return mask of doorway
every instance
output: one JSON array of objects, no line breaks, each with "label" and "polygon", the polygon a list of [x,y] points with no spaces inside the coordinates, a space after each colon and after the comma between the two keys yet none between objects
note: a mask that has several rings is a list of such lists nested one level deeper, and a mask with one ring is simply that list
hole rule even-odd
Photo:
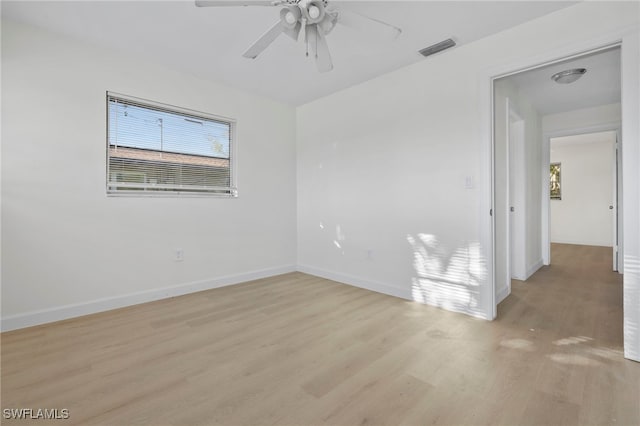
[{"label": "doorway", "polygon": [[[497,207],[494,193],[496,180],[495,145],[495,107],[499,104],[494,96],[494,84],[503,78],[582,56],[619,47],[621,52],[622,90],[625,94],[616,112],[621,119],[618,126],[621,130],[619,142],[620,172],[618,191],[621,195],[618,199],[619,211],[619,248],[618,257],[623,266],[624,340],[624,357],[640,362],[640,312],[637,308],[640,298],[640,229],[635,218],[640,216],[640,170],[638,163],[640,148],[640,129],[637,119],[640,109],[640,72],[640,58],[638,54],[640,43],[637,32],[623,29],[609,32],[600,37],[581,41],[571,45],[552,46],[534,58],[523,56],[484,71],[480,77],[481,85],[480,101],[482,153],[480,189],[483,195],[480,200],[479,208],[481,213],[480,239],[482,246],[486,247],[488,283],[486,291],[482,293],[482,302],[485,319],[492,320],[496,318],[497,312],[499,266],[497,257],[499,241],[496,237],[500,224],[496,219]],[[552,130],[560,132],[577,128],[573,117],[567,117],[562,122],[550,123],[558,125]],[[540,183],[549,171],[540,166]],[[548,197],[547,185],[540,185],[543,192],[541,198]],[[542,215],[541,221],[544,226],[546,216]],[[605,124],[612,122],[603,116]]]},{"label": "doorway", "polygon": [[[551,161],[550,144],[553,139],[603,130],[613,130],[615,135],[621,127],[621,50],[619,44],[493,79],[493,174],[494,298],[496,305],[510,295],[512,279],[525,281],[544,265],[551,264],[550,250],[551,236],[550,204],[559,200],[550,200],[550,167]],[[607,181],[610,196],[602,207],[605,211],[599,215],[599,224],[605,216],[609,218],[606,234],[610,235],[611,242],[601,241],[597,245],[610,245],[614,251],[614,270],[618,269],[617,241],[623,230],[618,225],[618,201],[620,194],[617,178],[609,177]],[[567,70],[581,70],[577,78],[569,84],[560,84],[551,77]],[[610,171],[619,169],[620,156],[606,164]],[[612,151],[616,145],[615,141],[611,143]],[[576,200],[572,193],[568,200]]]},{"label": "doorway", "polygon": [[580,133],[573,135],[550,138],[550,170],[549,229],[542,231],[550,233],[549,242],[554,243],[594,246],[610,247],[612,252],[612,271],[620,271],[618,255],[618,179],[619,175],[618,134],[616,130],[594,133]]}]

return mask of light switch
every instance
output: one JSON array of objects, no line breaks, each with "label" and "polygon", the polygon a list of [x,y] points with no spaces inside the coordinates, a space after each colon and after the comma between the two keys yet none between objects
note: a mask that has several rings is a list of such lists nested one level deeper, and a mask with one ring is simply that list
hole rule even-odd
[{"label": "light switch", "polygon": [[465,188],[468,189],[472,189],[474,188],[474,184],[473,177],[471,176],[466,176],[465,181]]}]

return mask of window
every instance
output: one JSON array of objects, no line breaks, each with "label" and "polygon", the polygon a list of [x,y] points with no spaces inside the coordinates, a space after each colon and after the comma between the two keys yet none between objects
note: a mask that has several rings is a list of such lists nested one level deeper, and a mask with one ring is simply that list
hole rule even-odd
[{"label": "window", "polygon": [[213,195],[236,196],[234,172],[234,143],[235,121],[229,119],[107,92],[107,193],[113,195]]}]

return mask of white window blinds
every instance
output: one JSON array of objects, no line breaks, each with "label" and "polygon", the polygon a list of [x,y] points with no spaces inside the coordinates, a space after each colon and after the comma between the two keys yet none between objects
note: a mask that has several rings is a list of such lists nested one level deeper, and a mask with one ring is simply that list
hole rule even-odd
[{"label": "white window blinds", "polygon": [[107,93],[108,128],[107,145],[107,190],[108,194],[168,195],[187,194],[236,196],[233,168],[235,121],[215,116],[111,93]]}]

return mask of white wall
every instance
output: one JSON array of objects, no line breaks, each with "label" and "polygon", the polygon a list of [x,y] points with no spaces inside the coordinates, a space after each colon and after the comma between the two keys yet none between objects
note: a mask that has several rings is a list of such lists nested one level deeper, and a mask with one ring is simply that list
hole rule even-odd
[{"label": "white wall", "polygon": [[550,200],[551,218],[551,242],[573,244],[603,246],[613,247],[613,211],[608,208],[614,204],[613,184],[615,132],[600,133],[598,139],[585,135],[551,139],[551,163],[561,163],[561,200]]},{"label": "white wall", "polygon": [[[298,248],[300,268],[305,271],[473,315],[486,316],[491,292],[486,260],[490,247],[480,245],[488,212],[481,209],[485,204],[476,188],[489,186],[481,172],[485,170],[483,150],[480,78],[496,66],[542,55],[560,42],[568,46],[638,22],[638,5],[633,3],[581,3],[490,37],[429,58],[422,62],[298,108]],[[472,177],[474,188],[466,188],[466,176]]]},{"label": "white wall", "polygon": [[[27,26],[2,21],[2,328],[8,329],[240,281],[295,270],[296,257],[295,111],[291,107],[195,78]],[[105,196],[105,94],[107,90],[238,119],[238,199],[189,198],[131,198]],[[174,262],[174,249],[184,249],[185,262]]]},{"label": "white wall", "polygon": [[540,166],[542,163],[542,147],[543,143],[542,134],[542,125],[541,118],[533,108],[531,107],[536,113],[529,126],[526,129],[526,141],[524,154],[527,173],[525,182],[526,206],[525,232],[526,238],[525,274],[522,278],[527,279],[541,267],[543,266],[542,251],[542,211],[540,207],[540,203],[542,198],[542,169]]},{"label": "white wall", "polygon": [[552,135],[556,136],[572,134],[577,129],[583,129],[596,128],[609,125],[614,126],[619,126],[621,121],[621,103],[605,105],[581,109],[560,113],[542,116],[542,130],[545,135]]},{"label": "white wall", "polygon": [[622,66],[623,120],[621,148],[623,154],[622,165],[623,187],[623,199],[622,214],[624,230],[623,241],[624,274],[623,283],[624,305],[624,351],[625,357],[640,362],[640,180],[640,115],[640,48],[640,32],[628,33],[623,39],[622,52]]}]

